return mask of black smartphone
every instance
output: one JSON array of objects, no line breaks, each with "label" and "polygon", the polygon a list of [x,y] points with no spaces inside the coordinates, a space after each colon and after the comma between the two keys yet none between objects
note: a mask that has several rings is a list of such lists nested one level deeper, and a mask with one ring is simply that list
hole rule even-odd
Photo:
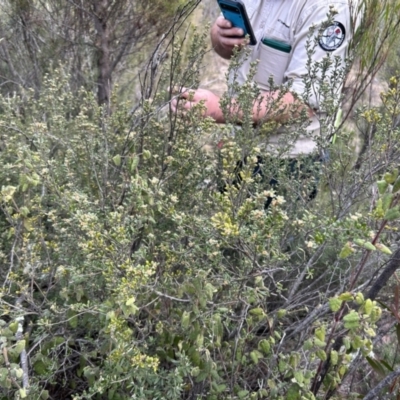
[{"label": "black smartphone", "polygon": [[255,45],[257,42],[247,14],[245,6],[241,0],[217,0],[218,3],[224,18],[230,21],[234,27],[238,27],[244,30],[244,34],[249,36],[250,42],[251,45]]}]

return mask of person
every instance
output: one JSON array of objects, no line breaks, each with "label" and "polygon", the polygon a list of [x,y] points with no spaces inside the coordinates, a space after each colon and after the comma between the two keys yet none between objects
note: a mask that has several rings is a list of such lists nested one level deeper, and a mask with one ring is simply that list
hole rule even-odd
[{"label": "person", "polygon": [[[318,141],[322,134],[319,121],[324,116],[319,87],[321,83],[318,79],[314,79],[312,89],[307,91],[306,77],[309,73],[310,65],[322,65],[327,56],[332,60],[340,60],[340,69],[345,67],[349,44],[352,38],[356,24],[354,16],[357,11],[354,0],[243,0],[257,41],[256,46],[248,46],[242,30],[232,26],[231,22],[219,15],[211,29],[211,43],[218,55],[229,60],[234,53],[234,47],[247,47],[249,54],[243,61],[235,75],[236,82],[241,86],[246,80],[253,62],[258,59],[257,70],[253,78],[259,87],[260,93],[253,106],[252,118],[255,125],[268,121],[276,121],[283,126],[294,114],[298,115],[304,110],[310,121],[305,131],[296,136],[282,156],[296,163],[299,158],[316,154],[318,145]],[[220,104],[220,97],[209,90],[203,89],[189,90],[184,87],[179,96],[172,100],[171,105],[174,112],[180,109],[187,110],[203,101],[205,109],[204,115],[212,118],[219,123],[226,123]],[[279,128],[268,139],[266,146],[268,152],[279,152],[288,130]],[[240,107],[235,107],[234,97],[230,109],[240,114]],[[340,98],[341,85],[336,83],[337,98]],[[331,77],[328,72],[323,79],[328,83]],[[270,107],[273,100],[278,104],[274,107]],[[280,85],[287,86],[287,90],[282,90]],[[271,87],[271,76],[275,86]],[[306,43],[310,47],[315,46],[311,52]],[[314,39],[310,41],[310,31]]]}]

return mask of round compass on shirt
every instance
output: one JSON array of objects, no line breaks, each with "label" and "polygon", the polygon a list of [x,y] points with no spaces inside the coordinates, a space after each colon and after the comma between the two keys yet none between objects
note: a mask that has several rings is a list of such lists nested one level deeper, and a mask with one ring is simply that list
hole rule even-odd
[{"label": "round compass on shirt", "polygon": [[335,21],[334,20],[333,24],[327,27],[322,34],[319,39],[319,43],[320,47],[326,51],[333,51],[339,48],[342,44],[345,38],[345,28],[342,23]]}]

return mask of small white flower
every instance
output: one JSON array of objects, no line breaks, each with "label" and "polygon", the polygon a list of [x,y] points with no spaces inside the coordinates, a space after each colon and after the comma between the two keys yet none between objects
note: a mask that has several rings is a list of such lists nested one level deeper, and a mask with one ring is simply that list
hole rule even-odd
[{"label": "small white flower", "polygon": [[265,190],[264,192],[263,190],[263,195],[266,197],[274,197],[275,193],[273,190]]},{"label": "small white flower", "polygon": [[159,183],[159,179],[155,177],[153,177],[150,181],[153,185],[157,185]]},{"label": "small white flower", "polygon": [[283,196],[276,196],[275,200],[274,198],[275,202],[273,202],[277,205],[281,205],[286,202]]}]

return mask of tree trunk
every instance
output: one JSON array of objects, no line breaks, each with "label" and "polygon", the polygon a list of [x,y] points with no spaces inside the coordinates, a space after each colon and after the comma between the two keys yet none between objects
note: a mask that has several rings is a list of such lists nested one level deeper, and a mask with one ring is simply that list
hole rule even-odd
[{"label": "tree trunk", "polygon": [[96,43],[97,59],[98,75],[97,79],[98,93],[98,104],[101,105],[105,104],[109,109],[109,105],[111,93],[111,71],[110,48],[110,36],[107,11],[109,5],[107,0],[93,1],[94,16],[94,20],[97,38]]}]

